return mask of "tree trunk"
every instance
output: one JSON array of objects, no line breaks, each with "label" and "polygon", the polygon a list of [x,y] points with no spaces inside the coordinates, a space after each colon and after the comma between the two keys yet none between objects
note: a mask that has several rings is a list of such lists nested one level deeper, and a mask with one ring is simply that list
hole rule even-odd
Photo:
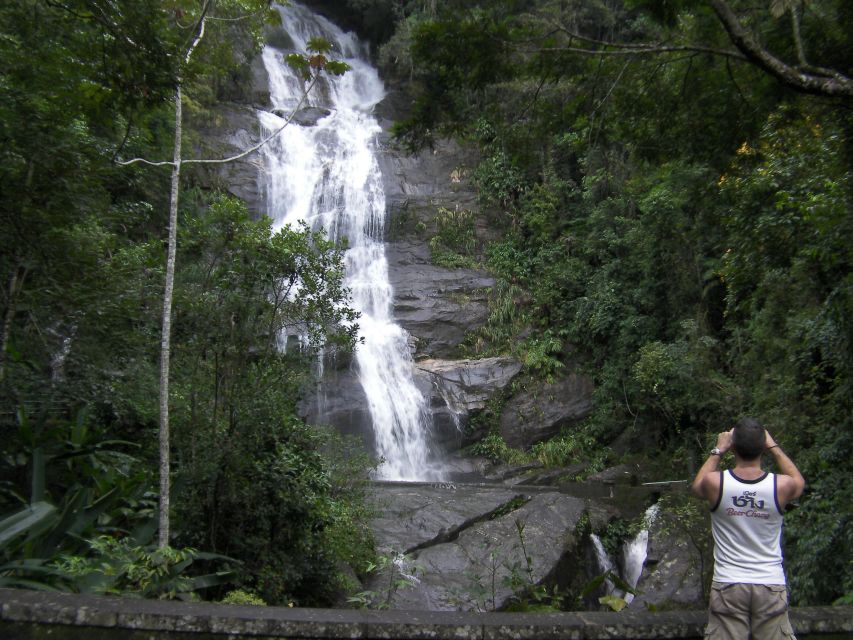
[{"label": "tree trunk", "polygon": [[182,93],[180,80],[175,93],[175,130],[173,162],[171,181],[169,227],[166,272],[161,333],[160,385],[159,394],[159,473],[160,477],[159,490],[160,498],[158,547],[163,548],[169,545],[170,523],[169,513],[170,505],[170,450],[169,405],[170,351],[172,301],[174,284],[178,203],[181,166],[182,130]]},{"label": "tree trunk", "polygon": [[[169,400],[171,333],[171,321],[176,255],[177,219],[182,161],[182,77],[177,78],[175,94],[175,124],[173,158],[171,162],[153,162],[140,158],[119,162],[120,166],[141,162],[155,166],[172,165],[166,273],[161,330],[161,345],[159,399],[159,499],[158,547],[162,548],[169,545],[170,533],[170,447]],[[235,161],[259,149],[276,136],[289,124],[307,97],[308,93],[316,81],[316,75],[313,75],[310,83],[299,102],[281,127],[254,146],[235,156],[219,160],[187,160],[188,163],[222,164]],[[188,65],[193,53],[204,37],[207,15],[213,4],[213,0],[205,0],[197,26],[196,36],[190,45],[184,59],[184,65]]]},{"label": "tree trunk", "polygon": [[10,277],[8,293],[8,304],[4,317],[2,327],[2,338],[0,341],[0,382],[3,381],[5,374],[5,364],[9,341],[16,308],[17,295],[21,288],[26,274],[25,268],[19,264],[13,269]]}]

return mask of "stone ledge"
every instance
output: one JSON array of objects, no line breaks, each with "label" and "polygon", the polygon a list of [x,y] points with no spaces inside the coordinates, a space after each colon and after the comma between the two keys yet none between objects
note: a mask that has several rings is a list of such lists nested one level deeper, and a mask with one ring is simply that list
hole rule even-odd
[{"label": "stone ledge", "polygon": [[[701,638],[706,617],[705,611],[649,612],[645,611],[553,613],[540,614],[409,611],[379,611],[242,606],[91,596],[51,592],[0,589],[0,635],[7,640],[53,638],[94,640],[118,637],[129,640],[156,638],[160,640],[171,639],[215,640],[219,638],[264,640],[276,638],[301,639],[344,638],[358,640],[468,640],[598,640],[670,638]],[[791,619],[796,632],[802,635],[853,634],[853,606],[840,607],[814,607],[791,609]]]}]

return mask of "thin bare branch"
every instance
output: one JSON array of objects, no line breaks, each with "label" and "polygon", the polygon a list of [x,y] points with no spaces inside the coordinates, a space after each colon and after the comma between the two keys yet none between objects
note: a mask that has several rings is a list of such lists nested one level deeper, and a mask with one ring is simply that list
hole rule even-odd
[{"label": "thin bare branch", "polygon": [[[192,30],[195,36],[191,44],[188,45],[187,49],[187,53],[185,57],[185,63],[189,61],[193,51],[200,41],[203,35],[206,21],[208,17],[208,13],[212,6],[215,0],[205,0],[198,18]],[[186,28],[179,24],[178,25],[179,27]]]},{"label": "thin bare branch", "polygon": [[[232,162],[243,158],[260,149],[283,131],[291,123],[302,106],[305,102],[311,90],[317,82],[317,76],[314,76],[311,82],[303,94],[300,100],[285,120],[281,126],[255,145],[236,155],[225,158],[217,159],[192,159],[180,160],[181,164],[223,164]],[[174,166],[175,161],[159,161],[155,162],[142,158],[135,158],[125,161],[117,161],[118,165],[125,166],[136,163],[142,163],[151,166]]]},{"label": "thin bare branch", "polygon": [[723,49],[698,45],[669,45],[661,43],[621,43],[602,40],[583,35],[570,29],[564,25],[558,24],[557,29],[570,37],[570,38],[607,48],[603,50],[578,47],[561,47],[545,48],[540,50],[563,50],[591,55],[615,55],[656,54],[678,52],[687,52],[704,53],[741,60],[747,60],[746,56],[740,52],[735,50]]},{"label": "thin bare branch", "polygon": [[[745,61],[745,57],[735,52],[700,47],[682,46],[652,46],[640,49],[589,49],[578,47],[570,47],[547,47],[535,49],[538,51],[569,52],[595,56],[622,56],[655,55],[669,53],[706,53],[733,58],[738,60]],[[618,47],[614,44],[610,46]]]},{"label": "thin bare branch", "polygon": [[225,22],[236,22],[252,18],[265,12],[270,9],[268,7],[264,7],[252,13],[234,17],[232,18],[220,17],[212,16],[208,16],[208,20],[214,21]]},{"label": "thin bare branch", "polygon": [[633,60],[629,59],[625,63],[612,84],[610,88],[606,94],[598,103],[593,110],[594,112],[600,109],[606,102],[620,81],[625,72]]},{"label": "thin bare branch", "polygon": [[202,9],[201,15],[197,24],[196,36],[188,49],[184,60],[185,64],[188,64],[192,55],[204,36],[207,18],[207,13],[212,3],[212,0],[207,0]]},{"label": "thin bare branch", "polygon": [[806,58],[805,51],[801,35],[799,14],[796,6],[792,5],[789,9],[792,23],[792,32],[797,52],[800,67],[807,68],[809,65]]},{"label": "thin bare branch", "polygon": [[113,154],[111,160],[115,162],[122,149],[123,149],[130,137],[132,129],[133,121],[132,117],[128,117],[123,138]]},{"label": "thin bare branch", "polygon": [[292,121],[305,102],[311,90],[315,86],[317,79],[316,74],[307,88],[303,93],[297,105],[293,108],[283,124],[277,129],[255,145],[237,155],[222,159],[193,159],[181,161],[184,164],[224,164],[238,160],[258,150],[283,131]]},{"label": "thin bare branch", "polygon": [[127,166],[132,164],[139,163],[145,164],[151,166],[173,166],[175,162],[171,161],[159,161],[155,162],[142,158],[132,158],[132,159],[124,161],[117,160],[115,163],[121,166]]}]

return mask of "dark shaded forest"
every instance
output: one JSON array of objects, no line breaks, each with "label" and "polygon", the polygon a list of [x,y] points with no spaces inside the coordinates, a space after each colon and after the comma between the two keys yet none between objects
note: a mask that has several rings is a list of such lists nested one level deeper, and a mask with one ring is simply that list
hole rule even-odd
[{"label": "dark shaded forest", "polygon": [[[497,277],[488,324],[468,338],[465,356],[511,354],[523,361],[525,375],[548,377],[575,366],[594,378],[595,413],[575,430],[554,439],[571,455],[689,471],[738,416],[759,418],[801,468],[807,491],[786,517],[786,564],[795,605],[849,602],[853,594],[853,498],[851,202],[853,5],[845,0],[498,0],[348,0],[344,3],[317,2],[372,42],[380,73],[411,106],[394,130],[397,143],[415,151],[448,136],[477,147],[481,159],[474,171],[490,241],[473,233],[473,214],[448,218],[432,244],[437,262],[473,261]],[[171,351],[172,533],[168,548],[152,544],[158,524],[158,370],[170,202],[170,166],[124,165],[132,157],[169,162],[174,150],[176,87],[183,92],[184,159],[213,153],[199,134],[221,103],[248,91],[248,62],[261,48],[264,23],[277,17],[262,0],[17,0],[0,7],[0,434],[0,585],[181,598],[205,588],[222,597],[227,587],[269,603],[328,604],[349,587],[343,564],[361,571],[375,560],[363,497],[370,460],[347,456],[340,437],[309,428],[297,416],[296,403],[317,349],[356,349],[339,248],[306,229],[272,230],[269,220],[253,220],[242,203],[208,188],[193,165],[181,173]],[[295,325],[309,327],[313,345],[299,352],[278,350],[276,336]]]}]

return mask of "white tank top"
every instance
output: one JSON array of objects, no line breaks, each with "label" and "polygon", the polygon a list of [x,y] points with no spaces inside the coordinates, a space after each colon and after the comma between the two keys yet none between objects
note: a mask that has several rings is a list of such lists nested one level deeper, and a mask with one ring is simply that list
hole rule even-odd
[{"label": "white tank top", "polygon": [[742,480],[730,470],[721,473],[721,490],[718,502],[711,510],[712,527],[714,542],[714,581],[729,583],[771,584],[778,585],[785,584],[781,545],[781,535],[783,515],[778,503],[775,474],[767,473],[755,480]]}]

